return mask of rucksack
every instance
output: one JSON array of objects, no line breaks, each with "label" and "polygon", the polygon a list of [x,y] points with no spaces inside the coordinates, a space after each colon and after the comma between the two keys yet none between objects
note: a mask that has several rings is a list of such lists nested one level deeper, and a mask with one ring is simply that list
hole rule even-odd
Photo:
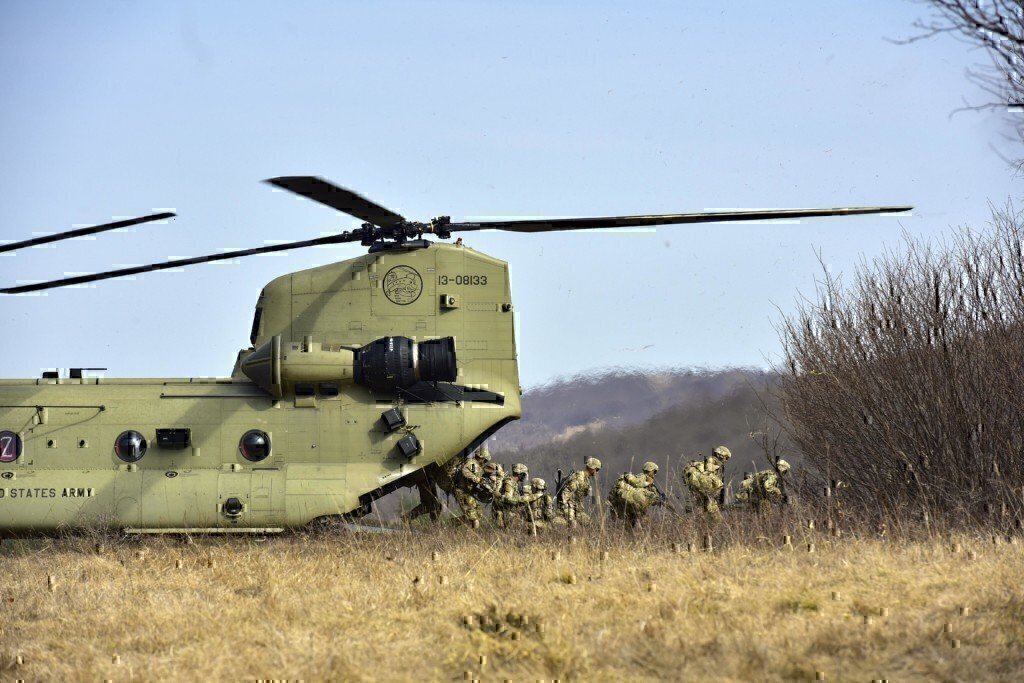
[{"label": "rucksack", "polygon": [[614,482],[609,492],[609,497],[624,500],[625,489],[630,485],[627,481],[628,473],[624,473]]}]

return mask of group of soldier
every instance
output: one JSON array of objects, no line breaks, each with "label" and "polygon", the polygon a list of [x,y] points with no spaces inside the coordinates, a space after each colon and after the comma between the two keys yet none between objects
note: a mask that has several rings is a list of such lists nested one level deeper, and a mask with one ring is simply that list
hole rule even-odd
[{"label": "group of soldier", "polygon": [[[472,527],[478,527],[486,506],[490,505],[495,523],[502,528],[527,526],[533,530],[556,526],[572,528],[591,521],[584,505],[592,490],[592,480],[601,468],[601,462],[593,457],[586,459],[584,468],[559,481],[552,495],[544,479],[537,477],[531,479],[526,464],[515,464],[507,474],[501,465],[493,461],[485,444],[472,455],[449,471],[441,488],[453,493],[463,513],[463,520]],[[606,501],[611,515],[632,528],[636,528],[652,507],[663,505],[675,512],[656,480],[659,468],[655,462],[646,462],[638,474],[626,473],[614,481]],[[726,446],[718,446],[707,459],[690,461],[683,471],[683,479],[690,492],[693,508],[700,508],[711,521],[721,518],[720,503],[724,486],[724,467],[732,454]],[[785,480],[791,466],[779,458],[771,469],[746,475],[736,495],[737,501],[763,513],[774,503],[782,502],[785,495]],[[407,515],[407,519],[425,511],[420,506]]]},{"label": "group of soldier", "polygon": [[538,477],[530,479],[527,466],[521,463],[513,466],[510,474],[505,474],[501,465],[493,461],[485,444],[467,460],[453,477],[454,494],[463,512],[463,519],[473,527],[478,527],[484,505],[489,502],[497,525],[503,528],[526,521],[535,529],[553,525],[566,525],[573,528],[578,522],[589,520],[582,504],[591,491],[590,479],[601,469],[601,462],[595,458],[587,459],[584,470],[571,474],[558,493],[557,508],[555,497],[548,492],[546,480]]}]

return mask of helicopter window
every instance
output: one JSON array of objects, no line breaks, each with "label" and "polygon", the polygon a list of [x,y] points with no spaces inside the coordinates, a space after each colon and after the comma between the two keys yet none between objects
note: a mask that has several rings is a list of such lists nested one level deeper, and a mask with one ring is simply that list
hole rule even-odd
[{"label": "helicopter window", "polygon": [[314,385],[310,384],[295,384],[295,390],[296,396],[303,397],[314,396],[315,392]]},{"label": "helicopter window", "polygon": [[267,458],[271,453],[271,443],[270,436],[265,432],[258,430],[249,430],[242,437],[239,444],[239,451],[244,458],[252,462],[258,462]]},{"label": "helicopter window", "polygon": [[338,383],[319,383],[319,391],[322,396],[327,397],[334,397],[339,395]]},{"label": "helicopter window", "polygon": [[115,442],[115,452],[121,461],[132,463],[139,461],[146,453],[148,446],[147,440],[138,432],[133,430],[129,430],[121,433],[117,438]]},{"label": "helicopter window", "polygon": [[14,462],[21,455],[22,449],[22,443],[21,439],[16,433],[9,431],[0,431],[0,463],[7,463]]}]

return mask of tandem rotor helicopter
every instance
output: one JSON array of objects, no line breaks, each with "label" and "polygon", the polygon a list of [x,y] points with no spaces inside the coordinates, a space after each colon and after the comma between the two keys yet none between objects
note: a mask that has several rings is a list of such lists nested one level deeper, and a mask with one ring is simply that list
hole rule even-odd
[{"label": "tandem rotor helicopter", "polygon": [[[316,177],[291,176],[266,181],[364,221],[361,228],[315,239],[172,261],[1,289],[1,294],[17,294],[214,261],[320,245],[356,242],[369,248],[364,256],[280,276],[265,286],[257,299],[248,348],[240,351],[229,379],[117,379],[86,377],[76,368],[65,378],[52,371],[37,379],[0,379],[0,536],[45,533],[98,524],[134,533],[267,533],[366,515],[374,500],[402,487],[418,487],[424,508],[434,517],[441,508],[435,487],[447,462],[473,451],[505,424],[522,416],[508,264],[462,245],[439,242],[461,232],[492,230],[531,232],[905,212],[911,207],[869,207],[751,211],[458,223],[443,215],[426,223],[411,221],[353,192]],[[157,214],[0,246],[5,252],[164,218],[174,214]]]}]

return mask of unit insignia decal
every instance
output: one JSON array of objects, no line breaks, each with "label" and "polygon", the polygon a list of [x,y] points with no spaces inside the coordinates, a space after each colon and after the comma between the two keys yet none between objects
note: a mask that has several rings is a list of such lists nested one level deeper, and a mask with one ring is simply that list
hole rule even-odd
[{"label": "unit insignia decal", "polygon": [[385,296],[394,303],[400,305],[408,305],[417,300],[422,292],[423,286],[423,280],[419,273],[411,267],[403,265],[398,265],[389,270],[383,279],[382,286]]}]

